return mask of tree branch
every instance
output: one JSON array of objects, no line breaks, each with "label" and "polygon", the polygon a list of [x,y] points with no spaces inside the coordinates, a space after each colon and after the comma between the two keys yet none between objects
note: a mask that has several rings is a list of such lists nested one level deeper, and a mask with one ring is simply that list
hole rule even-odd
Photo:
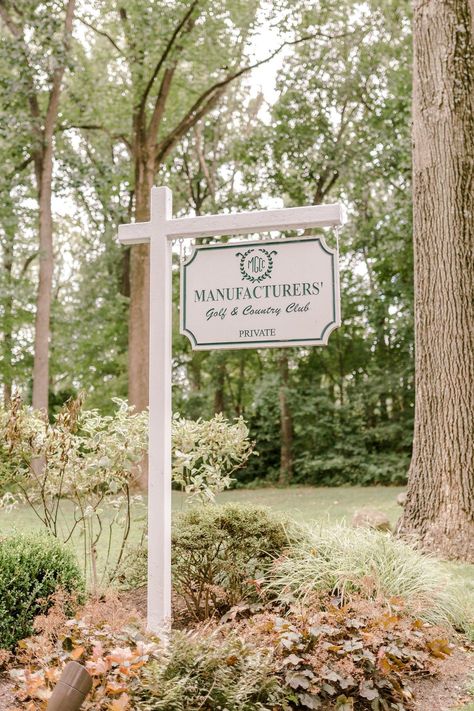
[{"label": "tree branch", "polygon": [[189,111],[176,127],[157,147],[155,158],[155,167],[158,168],[163,162],[170,152],[183,136],[202,118],[213,109],[227,89],[227,84],[224,84],[196,111]]},{"label": "tree branch", "polygon": [[107,32],[96,27],[83,18],[78,16],[77,15],[77,20],[83,24],[97,34],[102,36],[106,38],[119,53],[123,56],[123,51],[115,41],[111,35]]},{"label": "tree branch", "polygon": [[130,142],[128,138],[123,134],[113,134],[104,126],[97,124],[71,124],[69,125],[61,125],[57,127],[57,131],[62,131],[64,132],[72,129],[85,130],[93,130],[102,131],[113,140],[117,140],[122,141],[127,148],[131,153],[132,147]]},{"label": "tree branch", "polygon": [[154,142],[165,110],[166,103],[171,87],[172,79],[176,70],[176,61],[172,66],[165,69],[164,75],[159,90],[155,105],[147,133],[151,141]]},{"label": "tree branch", "polygon": [[139,111],[142,115],[145,109],[146,101],[156,79],[160,70],[168,57],[181,31],[191,17],[194,10],[197,5],[199,0],[194,0],[182,19],[176,27],[155,67],[151,76],[146,86],[139,105]]},{"label": "tree branch", "polygon": [[160,165],[175,145],[186,133],[191,128],[216,105],[219,99],[225,92],[228,85],[236,79],[256,68],[270,61],[282,51],[287,46],[293,46],[313,38],[322,35],[319,33],[309,35],[290,41],[286,41],[280,45],[277,49],[265,58],[245,67],[243,67],[210,86],[206,91],[201,94],[189,110],[173,130],[158,145],[156,151],[155,162],[156,168]]},{"label": "tree branch", "polygon": [[[59,102],[59,98],[61,91],[61,85],[65,70],[65,61],[53,71],[53,79],[45,118],[44,129],[44,137],[47,144],[52,138],[58,112]],[[70,40],[72,32],[72,26],[76,0],[68,0],[64,25],[64,33],[63,38],[65,49],[69,47]]]}]

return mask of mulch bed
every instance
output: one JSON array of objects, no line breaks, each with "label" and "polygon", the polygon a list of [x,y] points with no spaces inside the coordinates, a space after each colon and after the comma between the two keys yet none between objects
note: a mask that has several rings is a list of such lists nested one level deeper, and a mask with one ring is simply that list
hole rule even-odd
[{"label": "mulch bed", "polygon": [[[415,678],[411,679],[410,685],[415,695],[415,711],[449,711],[469,701],[465,689],[467,683],[474,673],[474,656],[471,650],[465,647],[459,639],[449,657],[434,662],[436,669],[435,676]],[[121,593],[120,600],[127,609],[134,610],[146,617],[147,595],[146,585],[132,591]],[[7,674],[0,672],[0,711],[21,711],[21,707],[15,701],[10,681]],[[174,597],[173,604],[174,612],[182,612],[183,602]]]}]

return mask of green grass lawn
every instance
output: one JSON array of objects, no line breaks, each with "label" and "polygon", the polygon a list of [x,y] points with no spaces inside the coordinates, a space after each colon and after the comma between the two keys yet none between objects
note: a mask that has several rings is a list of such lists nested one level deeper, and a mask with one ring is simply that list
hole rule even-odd
[{"label": "green grass lawn", "polygon": [[[298,522],[308,522],[315,521],[329,523],[344,521],[350,522],[355,510],[366,507],[374,508],[386,513],[393,525],[402,511],[396,503],[396,496],[404,489],[388,487],[323,487],[319,488],[307,487],[295,487],[286,489],[268,488],[231,490],[223,493],[218,498],[219,503],[236,502],[269,506],[276,511],[286,512]],[[42,524],[28,506],[22,506],[9,513],[0,512],[0,535],[8,534],[14,528],[19,531],[30,531],[41,528]],[[173,492],[172,499],[173,512],[185,509],[185,496],[179,492]],[[64,510],[66,516],[72,516],[72,510],[67,505]],[[134,538],[139,534],[136,525],[132,531],[132,537]]]},{"label": "green grass lawn", "polygon": [[[269,488],[249,489],[238,489],[225,492],[218,497],[219,503],[232,502],[266,505],[277,511],[285,512],[299,522],[309,522],[314,521],[324,524],[330,524],[345,521],[349,524],[355,511],[365,507],[376,509],[385,512],[393,525],[402,511],[396,502],[396,497],[404,488],[390,487],[323,487],[319,488],[305,487],[296,487],[284,489]],[[20,507],[10,513],[0,512],[0,535],[7,535],[14,530],[26,532],[42,529],[41,523],[29,507]],[[457,564],[447,563],[446,565],[453,574],[463,579],[467,585],[474,590],[474,566],[466,564]],[[136,517],[131,529],[130,543],[135,545],[139,541],[143,527],[144,509]],[[180,511],[186,506],[184,496],[178,492],[173,492],[172,502],[174,511]],[[77,552],[81,556],[82,544],[80,536],[75,536],[74,543]],[[72,517],[72,509],[65,506],[64,515]]]}]

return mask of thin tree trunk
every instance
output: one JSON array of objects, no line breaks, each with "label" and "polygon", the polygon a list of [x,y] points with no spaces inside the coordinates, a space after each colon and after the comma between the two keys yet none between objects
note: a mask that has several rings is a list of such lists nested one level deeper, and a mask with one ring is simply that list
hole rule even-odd
[{"label": "thin tree trunk", "polygon": [[225,406],[225,389],[226,367],[226,362],[222,352],[219,356],[218,362],[216,366],[216,375],[214,397],[214,413],[216,414],[224,412]]},{"label": "thin tree trunk", "polygon": [[10,220],[7,216],[8,224],[5,224],[5,231],[4,256],[3,260],[5,276],[5,295],[3,300],[4,314],[3,321],[4,325],[2,354],[3,366],[3,398],[5,408],[9,407],[11,401],[13,380],[12,376],[13,356],[13,292],[12,275],[14,252],[14,221],[13,216]]},{"label": "thin tree trunk", "polygon": [[[52,199],[53,142],[59,107],[59,102],[65,68],[64,63],[55,69],[43,129],[42,144],[35,158],[35,165],[37,180],[39,212],[39,277],[36,304],[34,354],[32,404],[35,409],[48,410],[49,374],[49,348],[53,274],[54,266],[53,242]],[[64,42],[67,49],[72,31],[72,26],[76,0],[69,0],[67,7],[64,28]]]},{"label": "thin tree trunk", "polygon": [[50,319],[52,298],[53,262],[53,231],[51,202],[52,192],[52,137],[45,148],[44,155],[39,161],[40,182],[38,188],[39,216],[39,277],[36,303],[33,378],[33,386],[32,403],[34,408],[48,410],[49,374],[49,351]]},{"label": "thin tree trunk", "polygon": [[408,496],[401,525],[401,534],[444,557],[474,561],[474,157],[474,47],[469,0],[416,0],[414,4],[414,72],[413,127],[416,369],[415,384],[416,397],[414,447],[409,476]]},{"label": "thin tree trunk", "polygon": [[292,451],[293,437],[293,425],[291,412],[288,401],[289,369],[288,357],[287,353],[283,350],[280,355],[279,362],[280,380],[279,397],[280,419],[280,470],[279,483],[282,485],[288,485],[291,481],[293,474],[293,455]]}]

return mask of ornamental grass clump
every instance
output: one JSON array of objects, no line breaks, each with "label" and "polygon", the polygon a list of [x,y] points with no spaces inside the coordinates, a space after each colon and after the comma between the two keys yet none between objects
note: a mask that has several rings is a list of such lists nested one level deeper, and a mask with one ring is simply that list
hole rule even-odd
[{"label": "ornamental grass clump", "polygon": [[395,598],[402,599],[408,612],[433,624],[447,624],[469,633],[474,620],[474,596],[453,580],[437,560],[421,553],[406,543],[390,535],[367,529],[353,529],[340,525],[326,528],[320,527],[307,528],[304,536],[294,545],[273,565],[267,576],[266,588],[269,593],[276,594],[282,599],[286,598],[303,600],[315,593],[332,593],[344,600],[356,593],[373,600]]}]

